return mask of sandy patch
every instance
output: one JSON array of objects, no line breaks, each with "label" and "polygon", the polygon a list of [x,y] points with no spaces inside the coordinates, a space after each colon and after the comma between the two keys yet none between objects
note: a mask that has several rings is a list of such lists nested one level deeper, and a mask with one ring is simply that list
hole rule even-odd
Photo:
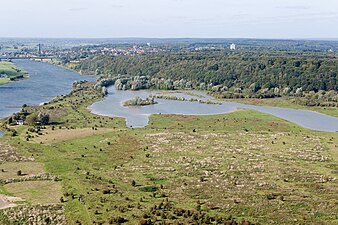
[{"label": "sandy patch", "polygon": [[18,197],[8,196],[1,194],[0,195],[0,209],[3,209],[17,206],[18,205],[14,203],[16,202],[21,201],[23,201],[23,199]]}]

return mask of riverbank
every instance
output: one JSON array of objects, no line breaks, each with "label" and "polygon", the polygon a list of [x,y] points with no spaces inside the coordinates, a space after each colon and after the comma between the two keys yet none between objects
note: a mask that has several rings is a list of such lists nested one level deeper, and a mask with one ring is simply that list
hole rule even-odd
[{"label": "riverbank", "polygon": [[55,58],[53,59],[44,59],[43,62],[49,63],[49,64],[60,67],[64,69],[78,73],[82,75],[96,76],[95,71],[79,71],[75,69],[74,70],[74,66],[68,64],[66,65],[62,63],[59,59]]},{"label": "riverbank", "polygon": [[233,102],[237,102],[241,103],[254,105],[259,106],[266,106],[277,107],[288,108],[313,111],[331,116],[338,117],[338,108],[336,107],[330,107],[310,106],[306,106],[295,103],[296,99],[292,97],[282,97],[278,98],[270,98],[264,99],[252,98],[230,99],[217,99],[221,101]]},{"label": "riverbank", "polygon": [[29,77],[28,73],[21,69],[17,67],[14,63],[5,61],[0,61],[0,85],[6,84],[11,82],[23,79],[29,78]]}]

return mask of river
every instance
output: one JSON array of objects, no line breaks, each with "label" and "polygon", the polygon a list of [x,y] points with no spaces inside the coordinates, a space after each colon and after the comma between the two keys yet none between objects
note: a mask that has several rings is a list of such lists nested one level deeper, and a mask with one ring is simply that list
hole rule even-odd
[{"label": "river", "polygon": [[14,60],[13,62],[20,68],[28,72],[30,77],[26,79],[21,80],[2,85],[0,85],[0,118],[6,117],[18,112],[23,104],[32,105],[38,105],[41,103],[49,101],[56,96],[60,95],[64,95],[70,92],[72,88],[72,84],[75,80],[94,79],[94,76],[83,76],[75,72],[50,64],[41,62],[28,60]]},{"label": "river", "polygon": [[30,77],[26,79],[21,80],[2,85],[0,85],[0,119],[11,115],[21,110],[22,105],[26,104],[29,105],[38,105],[44,102],[47,102],[51,100],[56,96],[60,95],[64,95],[70,92],[72,88],[72,83],[77,80],[95,80],[95,76],[84,76],[72,71],[53,65],[47,63],[29,60],[14,60],[13,62],[20,68],[28,72]]}]

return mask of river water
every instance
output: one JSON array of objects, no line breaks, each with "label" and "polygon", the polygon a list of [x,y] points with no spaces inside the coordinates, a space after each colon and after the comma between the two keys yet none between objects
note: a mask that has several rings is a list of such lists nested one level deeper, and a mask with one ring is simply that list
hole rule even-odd
[{"label": "river water", "polygon": [[[215,105],[201,104],[197,102],[177,101],[161,99],[157,99],[158,104],[140,107],[123,107],[123,102],[135,96],[145,98],[152,94],[159,94],[158,92],[146,90],[136,91],[117,91],[114,87],[110,87],[108,96],[103,100],[95,103],[89,107],[92,112],[99,115],[114,116],[126,118],[126,125],[129,127],[143,127],[147,125],[149,121],[149,115],[154,114],[176,114],[197,115],[220,114],[232,112],[240,108],[252,109],[284,119],[310,129],[321,131],[335,132],[338,131],[338,118],[310,111],[285,108],[247,105],[233,102],[224,102],[220,105]],[[30,78],[0,86],[0,118],[6,117],[18,112],[23,104],[34,105],[49,101],[55,96],[69,93],[72,83],[76,80],[94,80],[94,76],[84,76],[74,72],[50,64],[27,60],[15,60],[15,64],[29,73]],[[192,98],[197,98],[203,100],[212,98],[203,92],[193,91],[195,94],[202,95],[198,97],[190,96],[186,92],[176,93],[166,93],[166,95],[174,95],[179,97]]]},{"label": "river water", "polygon": [[[20,68],[28,72],[30,77],[30,78],[9,83],[4,85],[0,85],[0,119],[11,115],[21,110],[21,106],[25,104],[30,105],[38,105],[44,102],[47,102],[51,100],[56,96],[60,95],[64,95],[70,92],[72,88],[72,83],[77,80],[95,80],[94,76],[83,76],[75,72],[53,65],[46,63],[28,60],[14,60],[13,62]],[[1,131],[0,136],[3,134]]]},{"label": "river water", "polygon": [[0,118],[6,117],[18,112],[23,104],[32,105],[38,105],[41,103],[50,101],[53,98],[58,95],[64,95],[70,92],[72,88],[72,83],[76,80],[93,80],[95,77],[83,76],[75,72],[56,66],[46,63],[28,60],[14,60],[13,62],[20,68],[28,72],[30,77],[30,78],[10,83],[4,85],[0,85]]}]

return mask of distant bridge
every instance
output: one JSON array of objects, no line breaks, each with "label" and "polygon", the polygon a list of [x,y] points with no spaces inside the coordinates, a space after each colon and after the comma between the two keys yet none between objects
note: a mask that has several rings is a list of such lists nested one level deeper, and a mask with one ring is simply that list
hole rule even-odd
[{"label": "distant bridge", "polygon": [[45,57],[41,56],[37,57],[39,56],[33,57],[23,57],[7,56],[0,56],[0,60],[6,60],[6,61],[18,59],[33,59],[37,60],[48,59],[52,59],[52,57]]}]

